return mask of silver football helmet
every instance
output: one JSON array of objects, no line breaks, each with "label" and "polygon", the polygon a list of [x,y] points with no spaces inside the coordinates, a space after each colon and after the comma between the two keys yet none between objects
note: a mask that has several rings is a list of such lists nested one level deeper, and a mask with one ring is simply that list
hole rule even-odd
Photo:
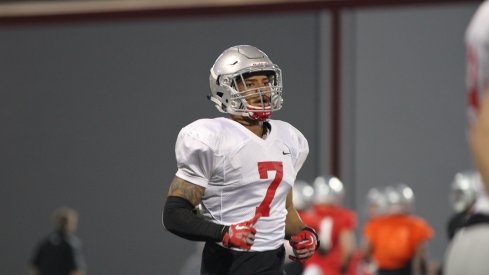
[{"label": "silver football helmet", "polygon": [[401,183],[396,186],[387,186],[384,191],[386,197],[387,205],[387,212],[391,214],[402,213],[409,213],[414,210],[415,198],[413,190],[408,186],[402,183]]},{"label": "silver football helmet", "polygon": [[345,190],[342,182],[337,178],[333,176],[320,176],[315,179],[313,184],[314,186],[314,204],[333,204],[340,205],[342,202],[345,194]]},{"label": "silver football helmet", "polygon": [[293,203],[295,208],[300,211],[304,211],[308,209],[311,205],[313,200],[314,192],[314,190],[312,186],[311,186],[306,182],[302,180],[296,180],[293,187]]},{"label": "silver football helmet", "polygon": [[[248,117],[254,120],[262,121],[270,118],[271,112],[276,111],[281,109],[283,101],[282,96],[282,76],[281,71],[278,66],[273,63],[265,53],[255,47],[247,45],[238,45],[227,49],[219,56],[210,70],[210,87],[211,93],[209,98],[220,112],[232,114],[237,114]],[[257,74],[261,75],[263,74],[268,77],[268,86],[262,87],[247,87],[245,80],[248,76],[252,76]],[[260,97],[259,104],[248,104],[248,98]],[[244,90],[238,90],[238,83],[244,84]]]},{"label": "silver football helmet", "polygon": [[387,200],[385,194],[379,190],[380,189],[374,187],[368,190],[366,198],[367,210],[369,218],[371,218],[379,216],[385,214],[387,205]]},{"label": "silver football helmet", "polygon": [[453,207],[456,212],[461,212],[466,210],[474,204],[478,196],[482,193],[483,187],[480,175],[477,171],[464,171],[455,174],[452,184],[451,195],[451,202]]}]

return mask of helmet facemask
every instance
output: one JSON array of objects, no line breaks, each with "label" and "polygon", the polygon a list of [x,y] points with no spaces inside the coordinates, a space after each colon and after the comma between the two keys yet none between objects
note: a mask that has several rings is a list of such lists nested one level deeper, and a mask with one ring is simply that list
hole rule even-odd
[{"label": "helmet facemask", "polygon": [[[219,80],[219,85],[229,91],[230,98],[230,102],[227,106],[226,111],[231,114],[237,114],[248,117],[253,120],[262,121],[269,119],[272,112],[281,109],[283,100],[282,97],[282,89],[280,71],[277,67],[273,70],[253,71],[248,70],[239,72],[235,74],[221,76]],[[265,81],[259,80],[256,85],[253,78],[261,76],[267,77]]]}]

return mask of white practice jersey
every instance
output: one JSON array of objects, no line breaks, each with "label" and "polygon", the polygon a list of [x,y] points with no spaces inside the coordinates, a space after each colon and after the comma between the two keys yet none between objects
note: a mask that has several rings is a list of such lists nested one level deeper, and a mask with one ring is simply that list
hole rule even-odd
[{"label": "white practice jersey", "polygon": [[480,105],[481,99],[485,90],[489,84],[489,1],[485,0],[479,7],[477,11],[474,15],[467,29],[465,38],[467,51],[467,73],[466,77],[469,100],[469,119],[471,123],[475,121],[477,111]]},{"label": "white practice jersey", "polygon": [[489,254],[489,224],[479,224],[475,225],[469,226],[458,231],[449,245],[445,256],[443,274],[448,275],[484,275],[489,273],[489,262],[487,258]]},{"label": "white practice jersey", "polygon": [[294,183],[297,174],[304,162],[308,154],[308,143],[302,133],[288,123],[277,120],[270,120],[271,130],[265,140],[259,137],[237,122],[226,118],[216,118],[212,119],[200,119],[188,125],[181,130],[178,136],[175,149],[178,169],[176,176],[189,182],[206,188],[202,200],[204,216],[215,223],[226,225],[236,224],[253,218],[258,210],[264,215],[254,224],[257,230],[255,242],[250,251],[264,251],[279,248],[283,243],[285,232],[285,220],[287,212],[285,206],[286,198]]}]

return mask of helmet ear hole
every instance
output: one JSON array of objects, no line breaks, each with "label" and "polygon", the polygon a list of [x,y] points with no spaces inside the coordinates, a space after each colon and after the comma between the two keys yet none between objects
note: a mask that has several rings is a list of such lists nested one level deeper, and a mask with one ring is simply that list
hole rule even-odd
[{"label": "helmet ear hole", "polygon": [[223,92],[217,92],[216,94],[220,97],[222,98],[223,96]]}]

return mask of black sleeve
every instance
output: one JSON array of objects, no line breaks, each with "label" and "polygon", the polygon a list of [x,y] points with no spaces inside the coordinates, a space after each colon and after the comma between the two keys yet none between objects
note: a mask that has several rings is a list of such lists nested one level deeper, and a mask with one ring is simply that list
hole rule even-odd
[{"label": "black sleeve", "polygon": [[222,240],[229,227],[227,226],[216,224],[206,220],[201,216],[199,216],[193,212],[194,206],[187,200],[183,198],[175,196],[169,196],[166,201],[163,216],[163,222],[166,229],[175,234],[186,239],[196,241],[214,241],[218,242]]}]

